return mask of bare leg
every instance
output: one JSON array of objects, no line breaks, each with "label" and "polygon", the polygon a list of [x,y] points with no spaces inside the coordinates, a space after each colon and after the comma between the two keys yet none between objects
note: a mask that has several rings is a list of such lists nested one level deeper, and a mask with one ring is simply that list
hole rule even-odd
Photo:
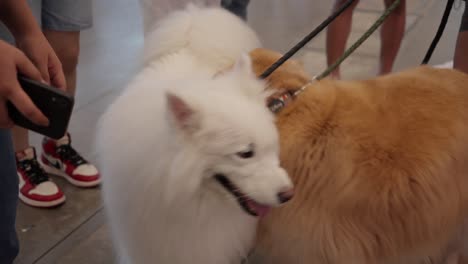
[{"label": "bare leg", "polygon": [[[51,173],[59,173],[66,176],[72,184],[82,188],[94,187],[100,184],[100,178],[99,173],[96,167],[88,162],[71,145],[71,137],[68,133],[60,139],[56,140],[45,138],[43,145],[42,157],[44,161],[44,168]],[[67,92],[73,95],[76,93],[77,67],[80,50],[80,31],[70,32],[45,30],[44,34],[49,41],[62,63],[63,69],[67,84]],[[71,151],[74,153],[72,159],[67,155],[62,155],[59,149]],[[61,162],[58,164],[67,164],[67,167],[61,166],[54,166],[53,162]],[[79,173],[79,178],[75,177]],[[58,155],[58,158],[53,157]],[[72,171],[69,170],[71,167]]]},{"label": "bare leg", "polygon": [[[353,12],[359,1],[357,0],[346,10],[330,24],[327,31],[326,42],[327,64],[329,66],[333,64],[344,52],[351,29],[352,23]],[[335,11],[341,7],[345,2],[345,0],[337,0],[334,6],[333,11]],[[340,71],[339,66],[336,70],[331,73],[331,77],[339,79],[340,77]]]},{"label": "bare leg", "polygon": [[455,52],[454,57],[454,68],[462,71],[468,74],[468,6],[468,1],[465,5],[465,10],[463,15],[457,40]]},{"label": "bare leg", "polygon": [[450,254],[445,261],[444,264],[457,264],[459,260],[459,256],[457,252]]},{"label": "bare leg", "polygon": [[79,45],[80,35],[80,31],[72,32],[55,31],[49,30],[45,30],[44,34],[50,43],[52,47],[56,53],[62,64],[63,69],[67,84],[67,90],[70,94],[75,95],[76,91],[76,72],[78,61],[80,47]]},{"label": "bare leg", "polygon": [[466,73],[468,73],[468,31],[464,31],[459,33],[456,45],[455,53],[454,58],[454,68],[462,71]]},{"label": "bare leg", "polygon": [[[395,9],[393,13],[389,15],[385,22],[383,23],[381,31],[381,41],[380,64],[380,74],[386,74],[391,72],[393,67],[394,62],[398,53],[404,35],[406,19],[406,0],[401,0],[400,5]],[[385,6],[388,8],[395,0],[385,0]]]},{"label": "bare leg", "polygon": [[460,256],[458,260],[458,264],[468,264],[468,258],[463,256]]},{"label": "bare leg", "polygon": [[21,151],[24,150],[29,147],[29,135],[28,130],[25,129],[21,127],[15,126],[12,130],[12,135],[15,152]]}]

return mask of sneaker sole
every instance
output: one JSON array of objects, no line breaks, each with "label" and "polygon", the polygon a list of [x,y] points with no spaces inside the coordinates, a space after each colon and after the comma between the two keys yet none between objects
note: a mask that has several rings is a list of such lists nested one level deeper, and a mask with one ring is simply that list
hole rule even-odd
[{"label": "sneaker sole", "polygon": [[101,182],[101,178],[96,179],[98,180],[86,182],[82,181],[78,181],[74,179],[62,171],[55,168],[46,164],[40,160],[39,161],[45,171],[50,174],[59,176],[64,178],[69,182],[74,185],[78,187],[87,188],[94,187],[98,186]]},{"label": "sneaker sole", "polygon": [[20,200],[24,203],[30,206],[37,207],[45,208],[54,207],[64,203],[66,201],[66,197],[64,196],[63,196],[59,199],[51,201],[44,202],[42,201],[33,200],[27,197],[20,193],[19,196]]}]

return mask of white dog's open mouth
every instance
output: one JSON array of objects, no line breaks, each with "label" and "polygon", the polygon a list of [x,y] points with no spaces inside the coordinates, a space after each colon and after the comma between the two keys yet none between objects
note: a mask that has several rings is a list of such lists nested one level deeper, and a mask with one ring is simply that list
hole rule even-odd
[{"label": "white dog's open mouth", "polygon": [[234,185],[227,177],[221,174],[216,174],[215,179],[229,192],[234,196],[244,211],[253,216],[258,217],[262,217],[266,215],[269,211],[271,207],[269,206],[260,204],[250,198],[245,194],[241,192],[239,188]]}]

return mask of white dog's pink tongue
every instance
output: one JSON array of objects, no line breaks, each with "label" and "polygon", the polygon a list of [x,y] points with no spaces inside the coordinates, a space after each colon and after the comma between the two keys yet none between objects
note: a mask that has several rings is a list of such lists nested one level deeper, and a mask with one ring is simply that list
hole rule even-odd
[{"label": "white dog's pink tongue", "polygon": [[268,206],[263,205],[259,204],[252,200],[248,200],[247,202],[247,206],[252,209],[252,210],[256,212],[256,213],[259,217],[263,217],[268,214],[271,208]]}]

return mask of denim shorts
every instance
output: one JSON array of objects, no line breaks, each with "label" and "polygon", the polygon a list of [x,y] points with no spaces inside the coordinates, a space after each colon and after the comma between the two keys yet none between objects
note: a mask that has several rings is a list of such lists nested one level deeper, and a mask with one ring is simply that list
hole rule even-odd
[{"label": "denim shorts", "polygon": [[[43,29],[58,31],[81,31],[89,28],[93,26],[92,0],[27,0],[34,16]],[[13,38],[7,28],[0,22],[0,38],[13,44]]]}]

